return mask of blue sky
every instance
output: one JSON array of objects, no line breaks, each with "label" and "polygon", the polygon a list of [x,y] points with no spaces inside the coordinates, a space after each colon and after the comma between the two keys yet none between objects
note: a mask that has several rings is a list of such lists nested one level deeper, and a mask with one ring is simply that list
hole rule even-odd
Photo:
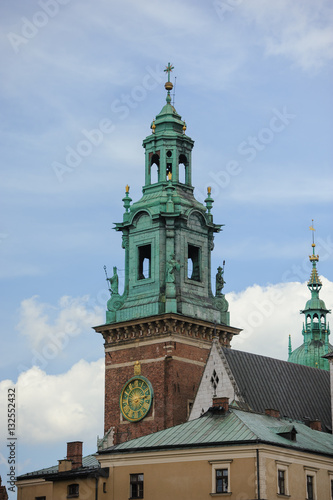
[{"label": "blue sky", "polygon": [[[124,257],[119,234],[112,230],[114,222],[122,221],[124,185],[130,184],[133,201],[140,198],[144,175],[144,152],[141,141],[150,133],[150,123],[165,103],[165,65],[170,61],[174,66],[172,82],[176,76],[175,107],[187,124],[187,133],[195,142],[193,153],[193,182],[197,199],[202,200],[209,184],[212,188],[214,221],[226,225],[215,241],[213,268],[226,259],[225,277],[232,325],[244,328],[243,337],[234,342],[234,347],[286,359],[289,332],[296,347],[300,344],[302,320],[299,313],[309,295],[305,285],[310,273],[311,234],[308,228],[314,218],[320,273],[326,277],[321,295],[329,308],[333,303],[332,164],[332,61],[333,53],[332,6],[329,1],[253,0],[155,2],[64,0],[15,1],[3,0],[1,7],[1,150],[2,154],[1,185],[2,215],[0,233],[2,297],[1,306],[2,344],[0,393],[6,397],[8,387],[18,383],[19,433],[17,473],[53,464],[66,454],[66,440],[84,439],[86,453],[95,451],[96,435],[103,432],[103,341],[90,327],[103,322],[107,291],[103,267],[124,269]],[[6,470],[7,450],[2,448],[0,458],[3,478]]]}]

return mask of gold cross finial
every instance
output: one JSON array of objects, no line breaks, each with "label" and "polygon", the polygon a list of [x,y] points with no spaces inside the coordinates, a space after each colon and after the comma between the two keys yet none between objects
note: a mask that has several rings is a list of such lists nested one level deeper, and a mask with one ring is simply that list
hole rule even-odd
[{"label": "gold cross finial", "polygon": [[171,72],[174,68],[170,62],[169,62],[164,71],[164,72],[168,73],[168,82],[170,82],[170,74]]},{"label": "gold cross finial", "polygon": [[312,232],[313,230],[312,237],[312,244],[313,248],[315,246],[314,239],[314,230],[315,232],[314,225],[314,221],[312,218],[312,223],[310,227],[309,228]]}]

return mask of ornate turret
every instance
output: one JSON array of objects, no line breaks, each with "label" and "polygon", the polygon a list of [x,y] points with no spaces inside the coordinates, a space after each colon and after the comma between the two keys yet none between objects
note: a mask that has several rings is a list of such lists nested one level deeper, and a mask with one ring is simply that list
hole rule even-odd
[{"label": "ornate turret", "polygon": [[[309,257],[312,267],[310,278],[307,285],[311,293],[311,298],[307,302],[304,309],[299,311],[306,316],[303,325],[302,334],[304,338],[303,344],[292,352],[290,338],[289,341],[289,354],[288,361],[308,366],[329,370],[329,363],[327,359],[323,359],[324,355],[333,350],[333,346],[329,344],[328,339],[330,334],[329,325],[326,319],[326,315],[331,312],[326,307],[324,301],[319,298],[319,292],[322,288],[322,284],[319,278],[316,265],[319,260],[319,256],[315,252],[314,232],[313,234],[312,247],[312,253]],[[313,224],[309,229],[314,231]]]},{"label": "ornate turret", "polygon": [[191,156],[194,142],[186,133],[186,125],[171,103],[170,92],[173,86],[170,80],[170,74],[173,68],[170,62],[165,70],[168,76],[165,88],[167,92],[166,103],[151,124],[151,134],[144,139],[143,144],[145,151],[145,180],[142,199],[132,204],[128,185],[123,199],[125,211],[122,222],[116,224],[115,230],[122,232],[125,252],[125,286],[123,295],[113,292],[108,304],[106,323],[115,323],[167,313],[181,314],[218,324],[229,325],[228,304],[220,288],[214,297],[211,287],[211,252],[213,248],[214,233],[221,231],[221,225],[215,224],[211,212],[213,201],[209,187],[204,205],[194,198],[191,171],[192,167]]},{"label": "ornate turret", "polygon": [[[113,276],[107,277],[111,298],[107,301],[106,324],[95,327],[95,331],[102,334],[105,342],[105,434],[112,437],[114,444],[186,422],[190,407],[194,399],[214,337],[225,347],[229,347],[233,336],[239,334],[240,330],[229,325],[228,303],[223,293],[224,281],[224,267],[219,266],[216,278],[216,295],[211,290],[211,256],[214,234],[221,230],[221,226],[213,222],[212,208],[213,202],[210,188],[203,204],[195,199],[191,179],[191,155],[194,142],[186,133],[186,125],[171,103],[172,84],[169,77],[173,66],[167,64],[166,103],[151,125],[151,133],[142,141],[145,152],[145,180],[141,199],[133,203],[128,185],[122,200],[124,208],[123,221],[116,224],[115,229],[122,233],[122,244],[125,251],[125,278],[123,294],[118,283],[117,267],[113,267]],[[142,369],[141,375],[136,372],[138,362]]]}]

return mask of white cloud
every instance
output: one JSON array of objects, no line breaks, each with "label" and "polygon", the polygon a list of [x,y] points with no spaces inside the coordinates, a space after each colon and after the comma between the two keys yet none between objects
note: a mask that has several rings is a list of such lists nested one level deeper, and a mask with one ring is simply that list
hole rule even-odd
[{"label": "white cloud", "polygon": [[[231,313],[231,325],[244,329],[232,342],[232,347],[236,349],[286,360],[288,356],[288,337],[290,333],[292,340],[292,350],[303,344],[302,330],[303,316],[298,312],[305,307],[306,302],[311,296],[306,283],[292,282],[265,286],[254,285],[239,293],[231,293],[226,295]],[[333,283],[321,276],[323,287],[320,295],[329,309],[333,303]]]},{"label": "white cloud", "polygon": [[300,67],[304,70],[317,70],[333,58],[333,33],[332,26],[333,14],[331,3],[326,0],[296,2],[292,0],[281,0],[277,2],[268,2],[264,0],[253,0],[241,2],[238,11],[246,17],[249,22],[253,22],[262,33],[262,42],[266,47],[266,55],[282,55],[292,60],[296,66]]},{"label": "white cloud", "polygon": [[56,306],[40,302],[37,295],[22,301],[19,314],[20,319],[17,327],[21,334],[27,337],[33,348],[43,351],[48,348],[52,350],[62,350],[71,338],[79,336],[84,330],[90,330],[92,325],[99,324],[103,321],[103,308],[93,303],[89,296],[78,297],[62,296]]},{"label": "white cloud", "polygon": [[[19,435],[23,443],[30,445],[37,442],[50,443],[78,439],[91,443],[103,429],[104,358],[90,363],[81,360],[72,366],[67,372],[56,375],[50,375],[36,366],[24,371],[18,378],[17,383],[7,379],[0,383],[0,393],[1,407],[6,408],[7,389],[15,385],[18,409]],[[299,313],[310,296],[306,283],[293,282],[265,286],[254,285],[239,293],[227,294],[231,316],[231,325],[244,329],[232,342],[232,348],[287,360],[288,344],[288,335],[292,334],[293,348],[298,347],[302,342],[302,318]],[[27,334],[31,336],[34,330],[39,343],[43,340],[43,331],[47,335],[58,330],[60,325],[74,329],[80,329],[88,322],[91,327],[91,312],[82,298],[62,297],[57,306],[52,309],[58,314],[53,324],[44,310],[51,310],[51,305],[39,304],[36,297],[25,300],[24,313],[29,327]],[[333,303],[333,282],[321,277],[323,288],[320,295],[328,307]],[[77,318],[85,318],[83,322],[73,324],[68,320],[72,315]]]},{"label": "white cloud", "polygon": [[18,434],[20,440],[31,445],[41,442],[62,442],[75,439],[89,441],[94,440],[98,433],[103,434],[103,406],[104,384],[104,358],[94,362],[88,363],[82,360],[77,363],[67,372],[56,376],[47,374],[35,366],[20,375],[16,385],[11,381],[7,380],[0,383],[0,400],[4,403],[1,407],[6,407],[6,401],[8,387],[16,387]]}]

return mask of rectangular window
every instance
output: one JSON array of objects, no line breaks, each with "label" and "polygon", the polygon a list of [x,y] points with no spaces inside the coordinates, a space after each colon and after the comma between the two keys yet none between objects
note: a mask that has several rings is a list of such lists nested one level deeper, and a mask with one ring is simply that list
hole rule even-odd
[{"label": "rectangular window", "polygon": [[283,495],[287,494],[286,493],[285,484],[285,470],[280,470],[279,468],[278,473],[278,494]]},{"label": "rectangular window", "polygon": [[133,499],[140,499],[144,498],[143,495],[143,488],[144,474],[130,474],[130,498]]},{"label": "rectangular window", "polygon": [[212,494],[231,493],[231,474],[230,470],[232,460],[213,460],[208,462],[212,465]]},{"label": "rectangular window", "polygon": [[201,275],[200,268],[200,248],[190,244],[188,244],[188,261],[187,259],[188,264],[187,275],[188,279],[190,279],[196,281],[200,281],[201,278],[200,273]]},{"label": "rectangular window", "polygon": [[216,493],[227,493],[228,491],[228,469],[216,469]]},{"label": "rectangular window", "polygon": [[314,477],[311,475],[307,475],[307,500],[315,500],[314,493]]},{"label": "rectangular window", "polygon": [[74,498],[79,496],[79,484],[69,484],[67,490],[67,498]]},{"label": "rectangular window", "polygon": [[151,277],[151,245],[149,244],[150,245],[139,246],[138,249],[138,280],[141,280],[146,279]]}]

